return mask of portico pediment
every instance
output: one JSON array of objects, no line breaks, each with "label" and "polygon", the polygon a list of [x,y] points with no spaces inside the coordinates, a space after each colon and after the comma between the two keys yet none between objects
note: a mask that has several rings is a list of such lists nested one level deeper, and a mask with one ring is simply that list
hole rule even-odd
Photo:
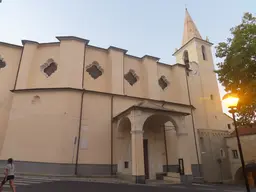
[{"label": "portico pediment", "polygon": [[113,120],[117,120],[128,115],[133,111],[140,111],[144,113],[148,113],[149,116],[157,113],[158,114],[170,114],[174,116],[187,116],[191,114],[186,112],[176,110],[174,109],[168,109],[160,105],[158,105],[152,102],[148,101],[143,101],[139,103],[131,106],[115,116],[114,118],[113,116]]}]

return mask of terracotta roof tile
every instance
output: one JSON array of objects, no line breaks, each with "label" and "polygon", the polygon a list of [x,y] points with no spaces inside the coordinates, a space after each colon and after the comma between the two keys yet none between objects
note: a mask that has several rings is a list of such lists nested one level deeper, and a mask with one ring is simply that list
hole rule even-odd
[{"label": "terracotta roof tile", "polygon": [[[249,135],[256,134],[256,124],[251,125],[253,126],[242,126],[238,128],[238,132],[239,136]],[[233,131],[230,136],[230,137],[234,137],[236,136],[236,132],[234,131]]]}]

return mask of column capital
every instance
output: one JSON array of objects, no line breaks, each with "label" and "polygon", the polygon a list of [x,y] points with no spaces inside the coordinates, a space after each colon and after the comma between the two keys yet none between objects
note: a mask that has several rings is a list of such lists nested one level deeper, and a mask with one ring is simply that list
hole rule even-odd
[{"label": "column capital", "polygon": [[145,132],[142,130],[133,130],[129,133],[134,134],[143,134]]}]

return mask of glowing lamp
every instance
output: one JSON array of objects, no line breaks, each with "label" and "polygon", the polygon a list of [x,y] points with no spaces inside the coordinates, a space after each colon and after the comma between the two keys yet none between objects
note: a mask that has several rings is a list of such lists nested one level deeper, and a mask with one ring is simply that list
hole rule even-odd
[{"label": "glowing lamp", "polygon": [[229,108],[236,108],[238,104],[239,100],[238,96],[235,94],[231,93],[227,93],[227,94],[223,96],[222,100],[225,106]]}]

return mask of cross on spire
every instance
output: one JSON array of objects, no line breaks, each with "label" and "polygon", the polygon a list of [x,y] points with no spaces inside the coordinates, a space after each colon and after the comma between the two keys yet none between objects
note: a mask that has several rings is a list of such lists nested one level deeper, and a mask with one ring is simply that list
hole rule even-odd
[{"label": "cross on spire", "polygon": [[187,9],[186,7],[185,9],[185,13],[184,30],[183,35],[182,46],[184,45],[190,40],[195,37],[202,39],[202,38],[196,26]]}]

